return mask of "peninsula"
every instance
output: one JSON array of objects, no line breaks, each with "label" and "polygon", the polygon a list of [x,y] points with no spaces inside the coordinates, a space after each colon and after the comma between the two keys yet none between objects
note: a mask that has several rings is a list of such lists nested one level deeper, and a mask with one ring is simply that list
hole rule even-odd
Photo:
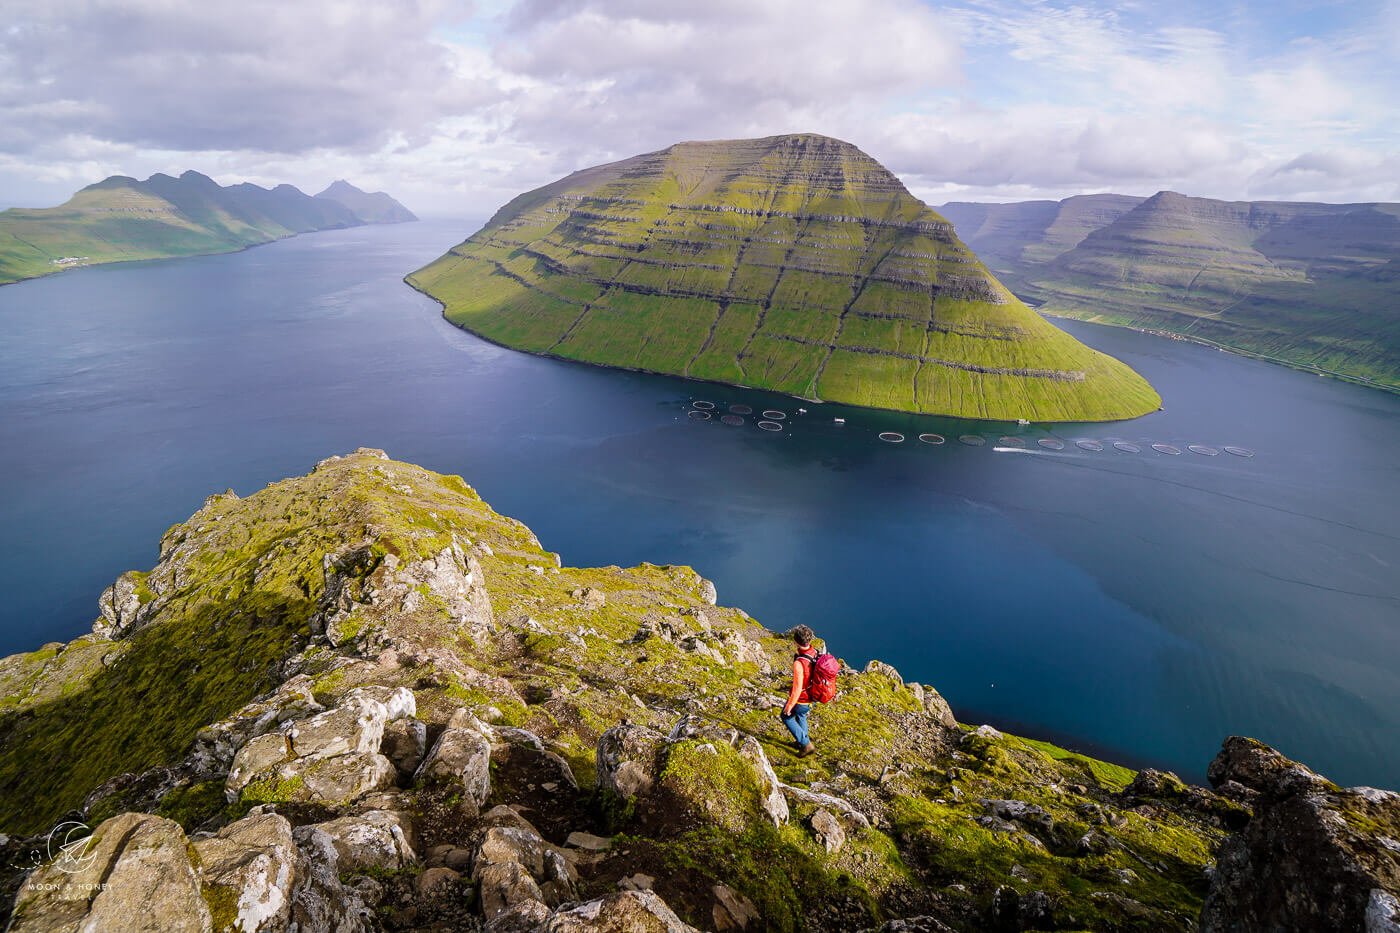
[{"label": "peninsula", "polygon": [[995,279],[942,217],[913,197],[893,174],[852,144],[806,133],[749,140],[690,142],[579,172],[513,199],[471,238],[408,277],[409,283],[442,302],[448,320],[505,346],[573,360],[773,390],[804,398],[905,411],[1001,420],[1072,421],[1129,419],[1158,409],[1161,401],[1148,383],[1125,365],[1078,342],[1030,310]]},{"label": "peninsula", "polygon": [[84,188],[59,207],[39,209],[11,209],[0,212],[0,285],[80,266],[132,260],[170,258],[232,251],[306,232],[416,219],[413,214],[384,192],[368,194],[342,180],[313,197],[288,184],[269,189],[246,183],[224,187],[198,172],[188,171],[177,177],[157,173],[144,181],[116,175]]}]

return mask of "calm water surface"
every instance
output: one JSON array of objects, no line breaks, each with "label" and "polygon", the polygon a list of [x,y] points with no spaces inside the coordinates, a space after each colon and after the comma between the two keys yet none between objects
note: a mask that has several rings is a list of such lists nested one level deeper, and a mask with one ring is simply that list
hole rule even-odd
[{"label": "calm water surface", "polygon": [[[100,590],[124,569],[152,566],[160,533],[226,486],[245,494],[361,444],[469,479],[498,510],[522,519],[571,564],[689,563],[717,582],[722,603],[742,606],[772,629],[808,621],[852,664],[877,656],[943,691],[967,720],[1004,723],[1135,762],[1163,764],[1198,779],[1225,734],[1252,733],[1345,783],[1400,785],[1400,398],[1169,340],[1081,323],[1062,326],[1138,369],[1159,388],[1168,410],[1129,423],[1043,429],[886,414],[534,358],[490,345],[443,322],[436,305],[399,281],[478,226],[464,220],[320,233],[224,256],[95,268],[0,288],[0,552],[7,582],[0,604],[0,654],[86,631]],[[694,398],[786,411],[782,433],[686,418]],[[1253,458],[1192,454],[1189,444],[1248,448]],[[915,441],[924,431],[948,436],[941,447]],[[997,443],[1005,433],[1021,434],[1025,450]],[[881,443],[881,430],[905,433],[904,444]],[[989,440],[982,448],[956,442],[968,432]],[[1035,443],[1052,435],[1066,444],[1059,452]],[[1177,457],[1152,450],[1153,441],[1182,449]],[[1114,449],[1113,439],[1142,447],[1138,454]]]}]

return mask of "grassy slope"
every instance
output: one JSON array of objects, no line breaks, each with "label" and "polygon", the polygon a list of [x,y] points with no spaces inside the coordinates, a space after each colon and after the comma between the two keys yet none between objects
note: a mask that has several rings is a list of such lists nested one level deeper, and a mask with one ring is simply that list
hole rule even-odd
[{"label": "grassy slope", "polygon": [[788,136],[757,140],[689,143],[571,176],[513,200],[474,236],[408,280],[443,303],[448,320],[505,345],[582,361],[773,389],[795,395],[876,407],[996,419],[1105,420],[1133,417],[1155,409],[1161,402],[1149,386],[1127,367],[1080,344],[1034,314],[1004,289],[954,235],[946,221],[908,194],[898,180],[855,147],[822,136]]},{"label": "grassy slope", "polygon": [[[560,568],[524,526],[491,510],[460,478],[356,454],[244,498],[219,497],[164,536],[163,552],[182,547],[186,566],[155,620],[126,640],[113,643],[89,637],[0,661],[0,830],[42,830],[107,776],[162,764],[183,754],[200,725],[222,717],[271,684],[271,665],[306,646],[307,621],[322,591],[322,555],[370,540],[377,560],[391,553],[406,561],[430,555],[454,540],[490,545],[479,557],[500,635],[478,643],[451,623],[447,608],[429,601],[382,624],[465,663],[471,679],[415,667],[337,666],[338,655],[318,645],[305,654],[318,698],[336,697],[372,673],[413,687],[421,716],[440,722],[456,706],[499,709],[507,723],[531,729],[568,760],[586,787],[591,781],[597,737],[624,718],[668,731],[682,713],[692,712],[759,737],[782,781],[806,786],[830,782],[840,793],[889,814],[879,828],[854,833],[841,853],[827,854],[802,825],[813,808],[799,805],[792,824],[777,830],[762,821],[737,834],[691,823],[651,836],[637,829],[624,848],[649,855],[660,894],[707,929],[712,920],[692,913],[678,884],[707,891],[716,880],[734,886],[760,906],[766,929],[798,929],[811,898],[866,903],[869,911],[853,928],[871,925],[882,910],[907,910],[933,896],[944,910],[984,912],[1001,885],[1047,891],[1073,929],[1190,929],[1204,896],[1204,873],[1222,833],[1165,805],[1137,808],[1121,795],[1133,771],[1011,736],[965,736],[956,753],[940,743],[910,690],[880,673],[842,675],[840,697],[814,714],[820,754],[799,761],[764,696],[781,696],[792,648],[738,610],[706,605],[699,576],[685,567]],[[998,832],[981,823],[984,798],[1024,800],[1041,807],[1055,823],[1048,850],[1021,833]],[[191,826],[225,807],[220,782],[173,793],[159,809]],[[735,636],[758,641],[774,673],[734,653]],[[572,594],[591,586],[607,595],[604,605],[590,608]],[[724,655],[723,663],[684,646],[688,638]],[[641,643],[634,637],[644,625],[656,634]],[[1102,841],[1086,848],[1077,841],[1087,834]]]},{"label": "grassy slope", "polygon": [[84,189],[62,206],[44,209],[11,209],[0,213],[0,284],[52,273],[70,267],[54,261],[79,256],[82,265],[131,260],[164,258],[232,251],[299,233],[355,225],[361,221],[347,208],[331,201],[314,199],[286,184],[270,190],[247,184],[223,188],[204,176],[189,171],[178,178],[158,174],[143,182],[118,175]]},{"label": "grassy slope", "polygon": [[[1100,322],[1169,332],[1284,363],[1397,390],[1400,383],[1400,206],[1215,201],[1163,192],[1117,218],[1090,218],[1099,225],[1070,249],[1047,249],[1044,235],[1025,228],[988,240],[996,252],[993,264],[1023,296],[1042,303],[1046,312]],[[977,231],[996,227],[987,217],[1017,206],[985,206],[984,216],[958,205]]]}]

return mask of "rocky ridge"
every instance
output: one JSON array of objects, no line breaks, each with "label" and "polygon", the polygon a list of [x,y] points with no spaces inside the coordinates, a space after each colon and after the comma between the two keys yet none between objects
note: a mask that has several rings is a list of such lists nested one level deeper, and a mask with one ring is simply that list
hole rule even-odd
[{"label": "rocky ridge", "polygon": [[819,754],[798,760],[776,718],[790,647],[737,609],[718,606],[714,587],[687,567],[567,568],[521,524],[494,512],[464,483],[364,449],[242,499],[225,492],[162,537],[160,561],[148,572],[125,574],[103,594],[93,634],[0,661],[0,818],[14,931],[97,929],[204,930],[984,930],[1393,929],[1400,870],[1400,797],[1368,788],[1342,789],[1252,740],[1230,739],[1211,768],[1212,791],[1153,770],[1135,772],[993,729],[960,725],[941,695],[878,661],[842,675],[842,696],[814,715]]},{"label": "rocky ridge", "polygon": [[750,140],[687,142],[573,175],[514,199],[476,234],[407,280],[443,303],[448,320],[509,347],[586,362],[776,390],[800,397],[891,409],[1009,420],[1114,420],[1146,414],[1161,404],[1149,385],[1123,364],[1084,346],[1032,312],[1000,284],[955,234],[951,224],[912,196],[892,173],[853,145],[823,136],[804,134]]}]

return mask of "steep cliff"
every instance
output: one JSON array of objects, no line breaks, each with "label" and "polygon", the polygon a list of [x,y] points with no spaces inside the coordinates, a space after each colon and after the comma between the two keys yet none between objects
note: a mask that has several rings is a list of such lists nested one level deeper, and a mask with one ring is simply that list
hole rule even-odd
[{"label": "steep cliff", "polygon": [[948,222],[915,198],[881,165],[849,143],[811,134],[748,140],[679,143],[666,149],[580,172],[510,201],[481,231],[407,280],[443,303],[448,320],[510,347],[593,363],[778,390],[797,396],[891,409],[996,419],[1050,421],[1127,419],[1155,410],[1161,402],[1148,384],[1120,362],[1091,350],[1031,312],[998,282],[956,236]]},{"label": "steep cliff", "polygon": [[[719,606],[714,586],[686,566],[567,568],[520,523],[496,513],[464,482],[363,449],[246,497],[221,494],[163,536],[151,570],[124,574],[104,592],[92,634],[0,661],[0,824],[6,898],[15,897],[10,929],[307,930],[1185,930],[1194,929],[1209,889],[1207,869],[1230,831],[1249,825],[1256,771],[1230,744],[1211,772],[1220,792],[1185,785],[1169,773],[1130,770],[986,727],[960,725],[941,695],[877,661],[841,675],[839,697],[813,714],[816,755],[798,759],[778,718],[792,646],[737,609]],[[1266,868],[1268,828],[1216,877],[1210,917],[1245,916],[1229,893]],[[1363,837],[1380,811],[1347,804]],[[1379,904],[1393,894],[1383,868],[1372,871]],[[1386,855],[1379,829],[1367,851]]]}]

